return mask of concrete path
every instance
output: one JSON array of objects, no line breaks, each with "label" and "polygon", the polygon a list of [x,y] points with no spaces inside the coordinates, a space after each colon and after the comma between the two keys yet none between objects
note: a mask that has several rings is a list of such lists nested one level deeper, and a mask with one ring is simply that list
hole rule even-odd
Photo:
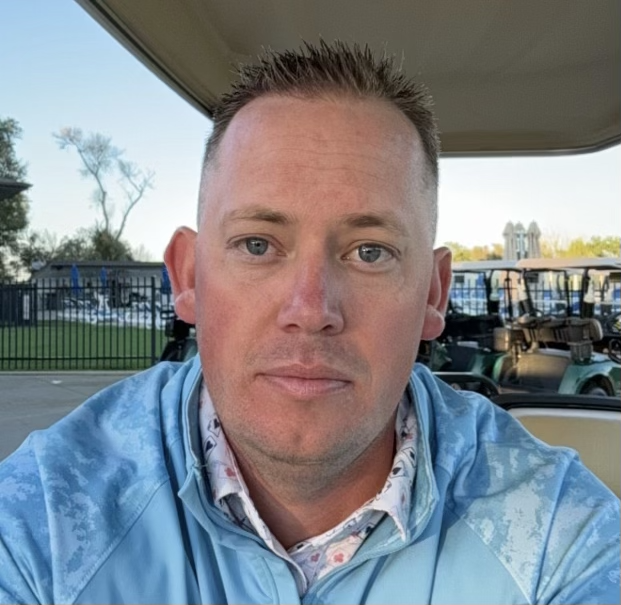
[{"label": "concrete path", "polygon": [[93,394],[107,386],[129,376],[133,372],[86,372],[0,372],[0,460],[9,455],[34,430],[46,428],[64,416]]}]

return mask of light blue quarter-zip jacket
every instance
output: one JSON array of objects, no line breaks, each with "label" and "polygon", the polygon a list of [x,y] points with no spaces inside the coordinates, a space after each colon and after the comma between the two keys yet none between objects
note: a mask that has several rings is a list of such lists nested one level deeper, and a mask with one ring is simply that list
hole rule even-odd
[{"label": "light blue quarter-zip jacket", "polygon": [[[200,365],[198,358],[184,365],[164,364],[105,389],[46,431],[35,432],[0,467],[0,603],[300,603],[295,581],[287,563],[265,547],[260,539],[232,524],[214,507],[201,465],[198,408]],[[436,380],[424,367],[416,367],[409,383],[419,425],[418,468],[406,541],[388,516],[372,532],[350,562],[314,583],[302,603],[520,603],[619,603],[619,500],[580,463],[572,450],[548,447],[530,436],[514,419],[486,399],[471,393],[456,392]]]}]

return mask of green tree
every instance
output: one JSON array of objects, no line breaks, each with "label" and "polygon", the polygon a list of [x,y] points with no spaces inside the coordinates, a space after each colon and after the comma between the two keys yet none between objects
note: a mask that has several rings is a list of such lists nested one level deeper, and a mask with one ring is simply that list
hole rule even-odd
[{"label": "green tree", "polygon": [[465,246],[456,242],[446,242],[444,245],[448,247],[452,252],[452,257],[454,262],[459,262],[468,261],[472,260],[471,251]]},{"label": "green tree", "polygon": [[22,267],[29,270],[38,263],[44,264],[52,260],[59,246],[57,237],[46,230],[42,232],[28,231],[23,234],[18,243],[17,256]]},{"label": "green tree", "polygon": [[18,257],[22,266],[29,269],[55,261],[123,260],[133,260],[133,256],[129,245],[122,240],[114,240],[108,232],[91,229],[79,229],[74,235],[65,237],[59,240],[57,236],[47,231],[39,232],[28,232],[22,237],[18,249]]},{"label": "green tree", "polygon": [[52,257],[52,260],[76,261],[85,260],[100,260],[93,251],[92,235],[89,229],[80,229],[72,236],[63,238]]},{"label": "green tree", "polygon": [[[13,264],[11,260],[16,254],[20,235],[26,228],[28,224],[28,209],[29,205],[27,196],[22,192],[12,197],[0,201],[0,279],[8,277],[13,271]],[[22,131],[17,121],[11,118],[0,118],[0,177],[23,182],[26,178],[26,165],[18,159],[15,150],[15,142],[22,136]]]},{"label": "green tree", "polygon": [[109,231],[102,229],[94,229],[91,235],[92,249],[93,256],[97,259],[118,261],[125,260],[132,260],[132,255],[130,246],[123,241],[112,236]]},{"label": "green tree", "polygon": [[541,245],[543,257],[550,258],[594,257],[616,257],[621,256],[621,238],[617,236],[610,236],[593,236],[589,239],[579,238],[569,240],[556,236],[548,236],[542,239]]},{"label": "green tree", "polygon": [[592,236],[589,240],[585,241],[579,239],[571,241],[567,251],[569,256],[605,257],[616,257],[621,256],[621,238],[616,236]]},{"label": "green tree", "polygon": [[558,258],[562,257],[564,252],[567,247],[569,242],[565,237],[555,233],[547,234],[540,239],[541,256],[544,258]]},{"label": "green tree", "polygon": [[504,256],[504,246],[499,243],[493,243],[489,254],[487,258],[489,260],[502,260]]},{"label": "green tree", "polygon": [[443,244],[450,248],[453,254],[453,262],[474,261],[495,260],[499,260],[503,258],[503,247],[501,244],[495,243],[490,246],[486,245],[477,245],[470,248],[456,242],[447,242]]}]

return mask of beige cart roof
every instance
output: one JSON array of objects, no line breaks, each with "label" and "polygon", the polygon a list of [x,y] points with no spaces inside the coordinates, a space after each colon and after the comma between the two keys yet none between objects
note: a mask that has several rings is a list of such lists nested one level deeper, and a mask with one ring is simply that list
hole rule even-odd
[{"label": "beige cart roof", "polygon": [[621,141],[621,51],[620,42],[621,4],[620,0],[467,0],[188,0],[77,0],[85,9],[170,86],[208,116],[215,99],[229,86],[232,64],[251,61],[263,46],[279,49],[298,47],[302,39],[315,42],[319,39],[368,42],[372,48],[403,56],[404,70],[427,84],[434,95],[445,154],[564,153],[599,149]]},{"label": "beige cart roof", "polygon": [[453,262],[452,267],[453,273],[463,273],[468,272],[481,273],[489,271],[519,271],[517,261],[507,260],[487,260],[483,261],[469,261]]},{"label": "beige cart roof", "polygon": [[516,268],[527,270],[539,270],[543,271],[548,270],[579,269],[589,269],[605,271],[621,271],[621,258],[615,257],[610,258],[598,257],[593,258],[530,258],[517,261]]}]

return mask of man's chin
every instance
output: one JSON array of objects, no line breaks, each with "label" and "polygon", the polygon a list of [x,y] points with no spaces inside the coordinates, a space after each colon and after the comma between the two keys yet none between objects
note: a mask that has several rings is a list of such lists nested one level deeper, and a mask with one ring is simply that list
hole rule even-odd
[{"label": "man's chin", "polygon": [[343,464],[344,456],[347,457],[351,448],[346,446],[345,441],[337,436],[329,436],[318,442],[315,436],[321,434],[326,435],[325,431],[321,432],[319,427],[311,440],[300,437],[283,438],[283,434],[263,435],[259,440],[255,437],[247,441],[257,457],[261,458],[265,463],[269,462],[286,467],[312,470]]}]

